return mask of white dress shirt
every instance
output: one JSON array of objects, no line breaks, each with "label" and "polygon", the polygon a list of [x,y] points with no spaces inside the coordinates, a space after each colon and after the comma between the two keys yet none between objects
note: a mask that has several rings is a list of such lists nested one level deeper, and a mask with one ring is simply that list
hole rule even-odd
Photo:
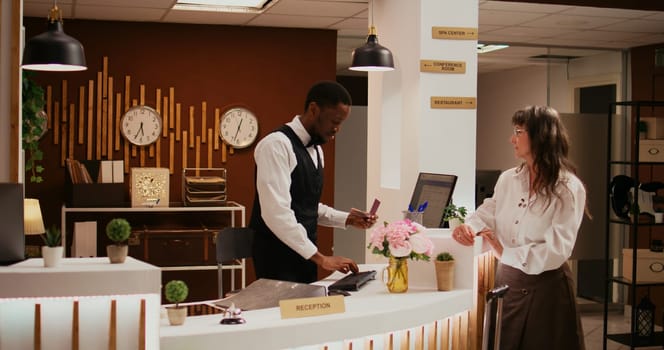
[{"label": "white dress shirt", "polygon": [[[521,169],[513,168],[502,173],[496,184],[493,197],[487,198],[477,210],[466,222],[476,233],[485,228],[492,229],[503,247],[501,262],[530,274],[537,274],[560,267],[571,255],[583,217],[585,209],[586,192],[582,183],[575,175],[567,172],[562,173],[555,190],[561,197],[553,195],[547,208],[544,198],[539,198],[534,194],[529,199],[529,172],[525,166]],[[488,250],[488,244],[484,244],[484,249]]]},{"label": "white dress shirt", "polygon": [[[291,208],[291,196],[290,192],[291,180],[291,174],[298,163],[290,140],[283,132],[272,132],[262,139],[255,148],[254,156],[257,167],[256,189],[259,195],[262,217],[268,227],[279,239],[304,258],[309,259],[318,251],[317,247],[308,239],[306,229],[296,221],[295,213]],[[318,224],[324,226],[346,228],[345,223],[349,213],[337,210],[319,202],[318,209]],[[295,116],[293,120],[285,125],[290,126],[305,146],[312,138],[301,123],[299,116]],[[324,166],[323,153],[321,146],[311,146],[306,149],[317,167],[318,163],[317,149],[320,154],[321,168]]]}]

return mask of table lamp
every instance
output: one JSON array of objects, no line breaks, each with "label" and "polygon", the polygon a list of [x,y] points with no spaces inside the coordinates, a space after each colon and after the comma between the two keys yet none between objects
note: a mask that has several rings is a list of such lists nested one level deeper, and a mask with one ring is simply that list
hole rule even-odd
[{"label": "table lamp", "polygon": [[24,231],[25,235],[37,235],[42,234],[46,232],[43,221],[40,207],[38,199],[28,198],[24,198]]}]

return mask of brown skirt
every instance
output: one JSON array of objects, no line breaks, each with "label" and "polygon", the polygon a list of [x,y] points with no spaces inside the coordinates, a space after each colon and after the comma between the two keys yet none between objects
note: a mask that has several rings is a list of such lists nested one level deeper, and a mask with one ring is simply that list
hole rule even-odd
[{"label": "brown skirt", "polygon": [[583,334],[572,285],[571,271],[565,262],[559,269],[544,272],[538,275],[529,275],[515,268],[502,264],[498,265],[495,286],[509,285],[509,290],[504,296],[500,350],[515,349],[527,350],[532,349],[543,350],[550,349],[581,350],[585,349]]}]

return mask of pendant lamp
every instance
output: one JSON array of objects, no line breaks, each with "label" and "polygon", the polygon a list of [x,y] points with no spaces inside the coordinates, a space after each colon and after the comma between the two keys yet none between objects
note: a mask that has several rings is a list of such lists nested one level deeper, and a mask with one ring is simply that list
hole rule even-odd
[{"label": "pendant lamp", "polygon": [[355,49],[352,53],[352,62],[350,70],[359,71],[389,71],[394,70],[394,63],[391,51],[378,43],[377,32],[375,27],[373,24],[373,7],[371,2],[371,23],[368,34],[367,41],[364,46]]},{"label": "pendant lamp", "polygon": [[23,54],[22,68],[27,70],[50,71],[81,71],[87,69],[84,51],[82,44],[74,38],[64,33],[63,28],[63,23],[60,10],[54,0],[53,7],[50,11],[48,19],[47,31],[29,39],[26,43]]}]

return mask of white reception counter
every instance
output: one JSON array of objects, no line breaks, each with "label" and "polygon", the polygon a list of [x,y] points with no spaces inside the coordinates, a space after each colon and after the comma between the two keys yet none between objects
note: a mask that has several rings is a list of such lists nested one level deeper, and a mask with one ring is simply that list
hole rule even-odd
[{"label": "white reception counter", "polygon": [[[429,344],[423,348],[444,348],[441,343],[457,341],[465,334],[459,334],[468,328],[468,311],[472,309],[474,301],[475,259],[479,245],[475,249],[462,247],[451,241],[448,230],[431,230],[428,234],[434,241],[437,253],[444,250],[451,251],[457,261],[455,290],[448,292],[436,291],[433,263],[409,261],[409,291],[403,294],[390,294],[380,279],[381,271],[386,264],[362,265],[361,270],[377,270],[377,280],[370,282],[360,290],[345,298],[345,313],[283,320],[278,308],[247,311],[242,314],[247,324],[237,325],[220,325],[221,314],[189,317],[183,326],[170,326],[165,318],[161,322],[161,350],[188,349],[218,349],[222,343],[225,348],[246,349],[281,349],[288,348],[335,349],[348,348],[348,343],[357,343],[358,349],[371,342],[375,349],[388,348],[391,342],[396,349],[401,343],[401,349],[419,348],[422,343]],[[328,285],[343,275],[336,272],[317,284]]]}]

